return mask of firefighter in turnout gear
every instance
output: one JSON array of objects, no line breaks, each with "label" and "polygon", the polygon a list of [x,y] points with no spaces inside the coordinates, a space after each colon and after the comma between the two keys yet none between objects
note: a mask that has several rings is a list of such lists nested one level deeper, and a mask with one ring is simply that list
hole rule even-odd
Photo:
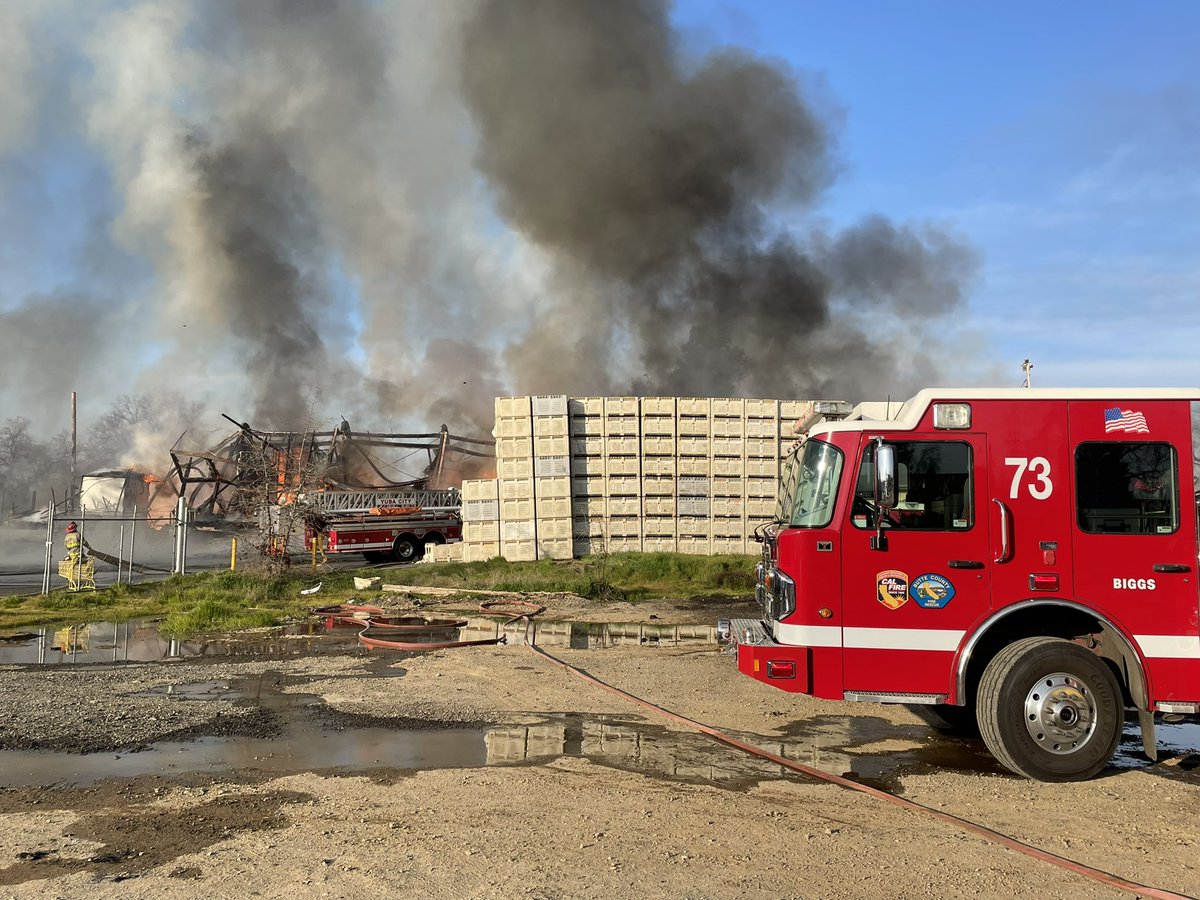
[{"label": "firefighter in turnout gear", "polygon": [[71,590],[95,589],[94,572],[95,561],[87,554],[91,549],[79,533],[75,522],[70,522],[66,528],[65,545],[68,555],[59,563],[59,575],[67,580]]},{"label": "firefighter in turnout gear", "polygon": [[86,557],[90,548],[80,535],[77,526],[75,522],[70,522],[66,528],[65,547],[67,551],[67,558],[72,561],[78,560],[81,556]]}]

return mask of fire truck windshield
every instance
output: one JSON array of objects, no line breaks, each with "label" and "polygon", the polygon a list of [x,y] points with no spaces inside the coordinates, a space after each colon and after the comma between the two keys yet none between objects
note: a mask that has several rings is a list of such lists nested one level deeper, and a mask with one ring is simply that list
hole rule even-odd
[{"label": "fire truck windshield", "polygon": [[833,446],[818,440],[809,440],[799,453],[794,469],[795,485],[790,507],[789,524],[794,527],[826,527],[831,521],[844,460],[842,452]]}]

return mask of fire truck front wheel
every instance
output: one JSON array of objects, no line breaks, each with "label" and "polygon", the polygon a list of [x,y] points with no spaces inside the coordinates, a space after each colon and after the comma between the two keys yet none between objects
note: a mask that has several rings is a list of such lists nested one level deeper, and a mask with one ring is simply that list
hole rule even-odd
[{"label": "fire truck front wheel", "polygon": [[392,557],[395,561],[404,563],[416,561],[422,557],[424,548],[421,542],[414,535],[399,535],[394,540],[392,552]]},{"label": "fire truck front wheel", "polygon": [[985,744],[1002,764],[1018,774],[1044,782],[1083,781],[1099,773],[1107,764],[1120,741],[1123,718],[1122,692],[1114,675],[1102,659],[1077,644],[1058,638],[1030,637],[1006,646],[986,667],[978,691],[978,721]]}]

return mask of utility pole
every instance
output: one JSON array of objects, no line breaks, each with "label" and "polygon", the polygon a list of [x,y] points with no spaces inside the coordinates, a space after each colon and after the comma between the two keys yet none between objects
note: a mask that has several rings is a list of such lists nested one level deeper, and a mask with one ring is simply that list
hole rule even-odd
[{"label": "utility pole", "polygon": [[74,510],[74,491],[77,473],[77,392],[71,391],[71,480],[67,494],[67,509],[68,513]]},{"label": "utility pole", "polygon": [[1031,388],[1031,372],[1033,365],[1027,357],[1023,362],[1021,367],[1024,374],[1024,379],[1022,387],[1027,388]]}]

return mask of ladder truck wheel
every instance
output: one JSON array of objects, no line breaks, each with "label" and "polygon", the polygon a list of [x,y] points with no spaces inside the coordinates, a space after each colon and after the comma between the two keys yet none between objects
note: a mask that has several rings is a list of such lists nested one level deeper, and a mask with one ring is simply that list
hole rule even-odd
[{"label": "ladder truck wheel", "polygon": [[1120,740],[1123,721],[1122,692],[1115,676],[1102,659],[1077,644],[1059,638],[1033,637],[1013,642],[992,659],[984,671],[977,697],[978,724],[985,743],[999,762],[1016,773],[1044,782],[1086,781],[1106,767]]},{"label": "ladder truck wheel", "polygon": [[423,555],[423,545],[411,534],[398,535],[393,544],[392,556],[395,561],[404,563],[416,561]]}]

